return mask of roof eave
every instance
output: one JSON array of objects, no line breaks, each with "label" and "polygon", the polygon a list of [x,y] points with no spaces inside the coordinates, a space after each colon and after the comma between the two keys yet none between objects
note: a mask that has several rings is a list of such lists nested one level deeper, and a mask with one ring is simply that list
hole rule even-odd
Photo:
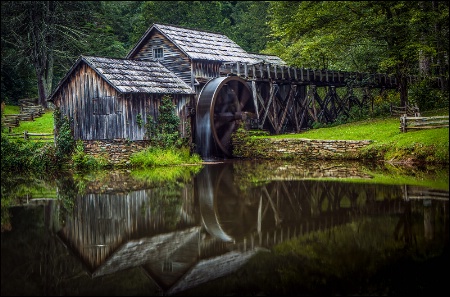
[{"label": "roof eave", "polygon": [[82,61],[88,65],[91,68],[101,77],[119,93],[124,93],[119,89],[115,85],[96,69],[96,67],[89,62],[85,57],[81,55],[74,64],[63,79],[60,82],[57,87],[47,99],[46,101],[53,102],[54,98],[53,99],[54,96],[59,90],[68,78],[72,73],[78,66]]},{"label": "roof eave", "polygon": [[53,97],[59,90],[63,84],[68,78],[72,73],[76,67],[80,64],[83,59],[83,56],[80,56],[77,60],[72,66],[67,73],[60,81],[54,91],[47,97],[46,101],[53,102]]},{"label": "roof eave", "polygon": [[95,72],[96,73],[102,78],[111,86],[119,93],[123,93],[120,89],[107,78],[101,73],[97,70],[98,69],[87,60],[83,57],[83,59],[87,65],[89,65]]},{"label": "roof eave", "polygon": [[141,44],[147,37],[150,33],[151,31],[155,26],[155,24],[152,24],[152,26],[150,26],[142,36],[138,42],[136,44],[125,57],[126,59],[130,59],[131,55],[132,57],[138,49],[139,47],[140,49]]}]

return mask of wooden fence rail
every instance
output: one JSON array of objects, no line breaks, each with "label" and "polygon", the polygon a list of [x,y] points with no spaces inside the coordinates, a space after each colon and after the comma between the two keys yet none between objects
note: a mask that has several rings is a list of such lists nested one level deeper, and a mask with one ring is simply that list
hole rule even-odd
[{"label": "wooden fence rail", "polygon": [[36,141],[45,140],[45,141],[50,140],[54,140],[54,134],[52,133],[30,133],[27,131],[22,132],[24,133],[16,133],[8,134],[9,137],[16,138],[23,137],[24,140],[32,140]]},{"label": "wooden fence rail", "polygon": [[418,106],[417,105],[411,106],[408,105],[404,106],[394,106],[391,104],[390,108],[390,112],[392,116],[402,116],[406,114],[406,115],[411,116],[416,116],[416,117],[420,116],[420,111]]},{"label": "wooden fence rail", "polygon": [[400,117],[400,132],[406,132],[411,129],[431,129],[436,128],[449,127],[449,116],[444,116],[422,117],[409,117],[405,115]]}]

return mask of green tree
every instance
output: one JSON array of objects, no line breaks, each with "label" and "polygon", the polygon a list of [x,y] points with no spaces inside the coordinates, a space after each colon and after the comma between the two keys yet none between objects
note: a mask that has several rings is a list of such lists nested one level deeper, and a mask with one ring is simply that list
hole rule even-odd
[{"label": "green tree", "polygon": [[[419,57],[422,55],[444,64],[441,55],[448,56],[448,2],[438,1],[429,2],[423,1],[304,1],[299,2],[275,1],[269,5],[269,23],[271,30],[270,40],[267,52],[280,55],[290,64],[301,67],[318,68],[367,72],[386,72],[395,75],[399,84],[400,97],[402,106],[408,102],[407,85],[407,76],[419,74]],[[448,61],[445,75],[448,82]],[[424,38],[428,32],[432,32],[429,38]]]},{"label": "green tree", "polygon": [[243,48],[245,50],[249,52],[258,53],[265,49],[267,41],[267,35],[269,31],[267,10],[269,6],[269,2],[265,1],[236,1],[236,3],[231,14],[231,18],[232,25],[224,29],[224,33]]},{"label": "green tree", "polygon": [[140,18],[140,9],[142,2],[136,1],[12,1],[2,1],[1,7],[2,19],[2,100],[12,103],[23,97],[39,96],[39,103],[46,107],[46,99],[58,82],[67,72],[80,55],[91,55],[113,57],[124,57],[129,49],[134,45],[131,41],[134,23]]},{"label": "green tree", "polygon": [[46,99],[52,89],[54,74],[54,65],[67,57],[76,48],[82,47],[83,41],[83,32],[79,28],[78,24],[87,17],[93,2],[61,1],[5,1],[1,3],[2,25],[2,60],[15,61],[16,69],[22,65],[33,65],[37,86],[39,101],[42,106],[47,106]]}]

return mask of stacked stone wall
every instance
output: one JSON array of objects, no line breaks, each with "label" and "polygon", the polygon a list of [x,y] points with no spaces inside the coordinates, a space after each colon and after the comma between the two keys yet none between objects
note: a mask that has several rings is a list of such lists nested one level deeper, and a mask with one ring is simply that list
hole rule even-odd
[{"label": "stacked stone wall", "polygon": [[248,139],[241,140],[233,143],[233,150],[237,156],[248,158],[279,159],[357,159],[359,155],[359,151],[370,144],[371,140],[363,140],[359,141],[349,140],[322,140],[295,138],[276,139],[274,138],[266,138]]},{"label": "stacked stone wall", "polygon": [[87,141],[83,141],[84,145],[84,152],[97,158],[102,157],[106,157],[111,164],[129,164],[130,160],[130,156],[134,153],[142,150],[149,146],[149,141],[139,141],[117,140],[99,140]]},{"label": "stacked stone wall", "polygon": [[[353,159],[357,159],[359,155],[359,151],[370,144],[371,140],[352,141],[354,140],[321,140],[294,138],[277,139],[273,138],[250,139],[233,142],[233,152],[235,157],[270,159]],[[83,141],[86,153],[95,157],[105,157],[112,164],[129,164],[131,155],[144,149],[149,146],[149,141],[107,140],[96,140],[94,141]]]}]

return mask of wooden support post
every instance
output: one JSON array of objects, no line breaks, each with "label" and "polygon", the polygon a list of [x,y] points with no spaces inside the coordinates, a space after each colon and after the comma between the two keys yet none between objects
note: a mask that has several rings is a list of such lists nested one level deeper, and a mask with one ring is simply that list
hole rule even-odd
[{"label": "wooden support post", "polygon": [[400,117],[400,131],[404,133],[407,132],[407,124],[406,115],[404,115]]},{"label": "wooden support post", "polygon": [[254,79],[251,83],[252,93],[252,95],[256,112],[256,114],[258,125],[259,127],[259,114],[258,110],[257,95],[256,82]]},{"label": "wooden support post", "polygon": [[194,61],[191,61],[191,88],[194,88],[195,82],[195,67],[196,65]]}]

